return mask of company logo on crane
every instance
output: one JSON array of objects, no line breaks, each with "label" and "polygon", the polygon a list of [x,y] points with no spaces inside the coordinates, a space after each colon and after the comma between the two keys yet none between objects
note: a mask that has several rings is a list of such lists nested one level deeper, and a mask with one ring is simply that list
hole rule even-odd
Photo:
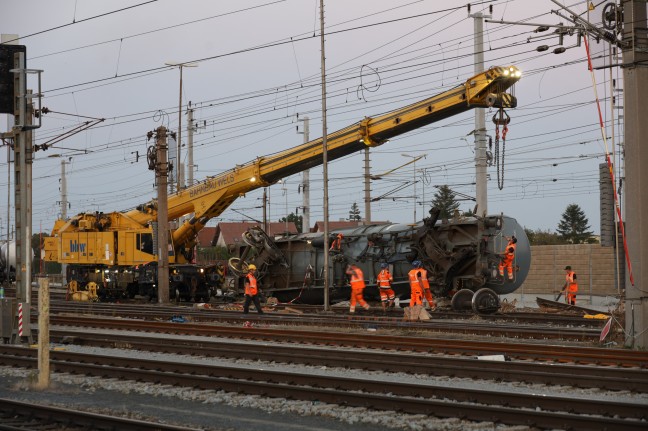
[{"label": "company logo on crane", "polygon": [[84,243],[79,243],[78,244],[76,240],[70,240],[70,252],[76,252],[85,253],[87,245]]}]

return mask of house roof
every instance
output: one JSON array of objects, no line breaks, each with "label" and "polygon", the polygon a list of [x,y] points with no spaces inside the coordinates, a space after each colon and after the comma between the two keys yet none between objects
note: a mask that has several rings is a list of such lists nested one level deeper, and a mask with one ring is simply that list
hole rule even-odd
[{"label": "house roof", "polygon": [[199,247],[209,247],[215,244],[216,238],[216,227],[205,227],[198,232],[197,240]]},{"label": "house roof", "polygon": [[[249,222],[219,222],[216,228],[215,241],[221,236],[226,245],[235,244],[241,242],[241,235],[248,229],[255,226],[263,227],[259,223]],[[298,232],[294,222],[270,222],[268,225],[268,230],[267,234],[270,236],[280,235],[286,233],[286,226],[289,234],[297,234]]]}]

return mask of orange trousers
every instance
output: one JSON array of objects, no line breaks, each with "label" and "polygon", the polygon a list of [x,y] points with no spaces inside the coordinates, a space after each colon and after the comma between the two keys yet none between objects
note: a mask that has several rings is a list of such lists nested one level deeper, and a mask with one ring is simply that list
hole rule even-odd
[{"label": "orange trousers", "polygon": [[350,301],[350,312],[353,313],[355,312],[356,304],[359,303],[365,310],[369,309],[369,307],[368,303],[364,300],[363,295],[363,289],[352,289]]},{"label": "orange trousers", "polygon": [[435,307],[435,302],[431,293],[431,289],[427,288],[424,288],[423,291],[424,296],[428,303],[431,308]]},{"label": "orange trousers", "polygon": [[421,289],[419,288],[412,287],[411,292],[410,307],[416,305],[422,305],[422,301],[423,293]]}]

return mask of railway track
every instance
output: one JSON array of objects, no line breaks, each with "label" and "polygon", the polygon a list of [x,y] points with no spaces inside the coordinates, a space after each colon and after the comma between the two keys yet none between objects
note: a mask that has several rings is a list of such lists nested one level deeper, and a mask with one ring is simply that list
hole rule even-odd
[{"label": "railway track", "polygon": [[358,333],[298,330],[273,327],[259,327],[160,322],[115,318],[102,318],[83,316],[57,316],[51,316],[51,324],[56,325],[89,328],[94,328],[215,337],[260,340],[291,343],[350,347],[383,350],[421,352],[436,354],[465,355],[485,355],[500,354],[516,360],[525,360],[627,367],[648,368],[648,356],[646,352],[632,350],[538,344],[515,342],[477,341],[448,338],[432,338],[427,334],[423,336],[380,335],[366,332]]},{"label": "railway track", "polygon": [[[184,314],[196,320],[209,320],[226,319],[231,315],[240,316],[242,311],[241,304],[234,303],[221,306],[224,308],[197,309],[191,304],[184,303],[180,305],[138,304],[91,303],[83,302],[52,301],[51,306],[52,312],[63,313],[85,313],[113,315],[120,312],[125,317],[139,316],[144,317],[154,317],[163,313]],[[432,318],[436,320],[472,320],[476,319],[488,322],[513,322],[517,323],[572,326],[595,328],[600,328],[605,324],[605,320],[595,319],[584,319],[581,313],[568,312],[562,313],[524,312],[506,312],[476,316],[474,313],[439,309],[432,313]],[[269,313],[269,318],[278,317],[285,319],[305,319],[307,324],[309,318],[316,317],[342,321],[356,320],[361,321],[381,320],[385,321],[403,319],[403,308],[396,308],[384,314],[378,305],[367,311],[359,310],[357,315],[349,316],[347,307],[332,307],[330,311],[325,314],[322,306],[284,304],[278,304],[274,306],[267,306],[263,309]],[[296,315],[287,314],[289,309],[304,314]],[[247,317],[256,317],[252,314]]]},{"label": "railway track", "polygon": [[[137,360],[127,357],[96,355],[55,351],[51,353],[51,367],[55,371],[107,378],[125,379],[212,390],[220,390],[273,397],[323,402],[381,410],[392,410],[406,413],[432,415],[438,417],[455,417],[475,421],[494,421],[505,424],[577,430],[606,429],[611,430],[644,430],[647,425],[645,404],[591,399],[587,400],[523,393],[512,393],[450,387],[427,384],[417,384],[369,379],[269,370],[260,368],[178,363],[179,361]],[[2,345],[0,349],[0,364],[33,368],[37,366],[37,353],[34,349]]]},{"label": "railway track", "polygon": [[495,324],[494,317],[477,320],[465,315],[460,319],[437,319],[435,315],[431,320],[415,322],[402,321],[402,315],[390,316],[306,315],[288,315],[276,313],[268,313],[261,315],[254,313],[244,315],[239,311],[204,310],[184,307],[146,307],[131,305],[88,304],[83,306],[52,304],[50,310],[53,317],[77,315],[86,316],[90,315],[126,318],[142,321],[154,321],[167,320],[179,316],[189,321],[211,323],[216,322],[240,325],[247,321],[257,325],[337,327],[352,328],[365,328],[369,326],[436,333],[448,333],[472,335],[491,338],[504,337],[517,339],[558,340],[580,341],[590,343],[598,342],[604,321],[574,317],[559,316],[558,321],[551,316],[542,320],[537,314],[523,324],[518,316],[503,316]]},{"label": "railway track", "polygon": [[25,430],[34,431],[59,429],[69,431],[103,430],[138,431],[199,431],[194,428],[181,427],[126,418],[118,417],[51,406],[35,403],[18,401],[0,398],[0,430],[10,430],[14,431]]},{"label": "railway track", "polygon": [[325,349],[320,347],[271,344],[264,342],[258,344],[223,341],[187,339],[167,336],[162,344],[160,338],[143,335],[111,334],[87,334],[76,331],[55,330],[50,333],[51,342],[95,347],[128,349],[140,351],[177,354],[182,355],[255,360],[315,366],[338,367],[387,372],[396,372],[499,381],[534,383],[548,385],[565,385],[568,381],[570,386],[582,388],[596,388],[609,390],[648,393],[648,370],[633,368],[602,367],[516,361],[485,361],[474,358],[462,358],[447,356],[344,349]]}]

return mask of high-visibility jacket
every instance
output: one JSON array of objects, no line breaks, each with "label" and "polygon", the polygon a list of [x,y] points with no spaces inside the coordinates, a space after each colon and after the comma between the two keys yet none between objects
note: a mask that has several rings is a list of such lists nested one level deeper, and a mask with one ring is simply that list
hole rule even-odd
[{"label": "high-visibility jacket", "polygon": [[517,247],[517,243],[513,243],[512,240],[509,240],[505,250],[506,252],[511,247],[513,247],[514,250],[513,251],[515,252]]},{"label": "high-visibility jacket", "polygon": [[332,251],[341,251],[342,247],[342,237],[338,235],[335,240],[333,240],[329,250]]},{"label": "high-visibility jacket", "polygon": [[424,279],[421,275],[421,269],[417,268],[413,268],[415,269],[410,270],[408,274],[409,278],[410,285],[413,291],[416,290],[420,292],[421,290],[422,292],[423,287],[420,281],[419,282],[419,278],[420,276],[422,281]]},{"label": "high-visibility jacket", "polygon": [[393,281],[393,277],[390,273],[388,269],[385,269],[381,270],[377,277],[378,286],[381,288],[390,288],[391,286],[391,282]]},{"label": "high-visibility jacket", "polygon": [[365,283],[364,279],[363,274],[360,268],[354,266],[351,270],[351,278],[350,282],[352,290],[363,290],[365,287]]},{"label": "high-visibility jacket", "polygon": [[427,276],[427,272],[426,270],[422,268],[418,268],[419,273],[420,272],[422,284],[422,288],[425,289],[430,289],[429,281]]},{"label": "high-visibility jacket", "polygon": [[568,285],[568,292],[572,293],[576,293],[578,290],[578,285],[576,281],[576,275],[574,271],[568,271],[566,275],[566,281]]},{"label": "high-visibility jacket", "polygon": [[252,296],[257,295],[258,291],[257,284],[257,280],[252,273],[248,273],[246,276],[245,290],[245,294],[248,295]]}]

